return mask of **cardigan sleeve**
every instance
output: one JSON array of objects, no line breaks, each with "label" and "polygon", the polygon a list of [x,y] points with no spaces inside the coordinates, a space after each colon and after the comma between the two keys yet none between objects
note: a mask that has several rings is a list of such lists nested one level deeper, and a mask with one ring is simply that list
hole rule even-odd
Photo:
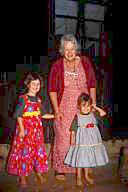
[{"label": "cardigan sleeve", "polygon": [[51,68],[51,70],[49,74],[48,81],[48,92],[57,92],[58,84],[58,62],[57,62],[53,63],[53,64]]},{"label": "cardigan sleeve", "polygon": [[93,66],[93,64],[90,58],[86,57],[83,57],[83,62],[85,69],[85,71],[87,75],[88,88],[90,89],[91,88],[96,88],[96,79],[95,72]]}]

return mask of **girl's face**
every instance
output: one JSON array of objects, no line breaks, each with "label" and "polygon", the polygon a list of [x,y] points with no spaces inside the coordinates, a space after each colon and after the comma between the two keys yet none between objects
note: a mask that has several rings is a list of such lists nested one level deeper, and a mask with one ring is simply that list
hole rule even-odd
[{"label": "girl's face", "polygon": [[69,41],[65,41],[64,44],[64,55],[65,59],[69,61],[69,62],[74,60],[76,56],[76,48],[73,42]]},{"label": "girl's face", "polygon": [[80,111],[82,114],[86,114],[90,113],[91,109],[91,106],[89,101],[87,102],[83,101],[80,105]]},{"label": "girl's face", "polygon": [[28,85],[28,93],[32,96],[36,96],[36,95],[40,90],[41,85],[40,84],[40,80],[38,79],[36,80],[31,81]]}]

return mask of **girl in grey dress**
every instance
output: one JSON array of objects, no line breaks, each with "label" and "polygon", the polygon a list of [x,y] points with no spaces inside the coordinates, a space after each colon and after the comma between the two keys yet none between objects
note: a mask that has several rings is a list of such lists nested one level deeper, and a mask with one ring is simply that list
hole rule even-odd
[{"label": "girl in grey dress", "polygon": [[76,114],[74,118],[70,129],[71,131],[71,145],[65,159],[64,163],[71,166],[72,167],[76,167],[77,169],[77,185],[82,185],[81,175],[82,171],[82,168],[84,168],[84,175],[87,183],[92,184],[93,184],[93,179],[89,176],[89,172],[90,168],[96,167],[98,166],[102,166],[108,163],[108,156],[105,148],[102,142],[101,136],[98,128],[97,125],[96,119],[93,113],[93,109],[99,112],[100,116],[104,116],[106,113],[105,111],[95,105],[91,105],[91,99],[88,94],[84,93],[80,93],[82,94],[78,97],[78,107],[80,111],[80,113]]}]

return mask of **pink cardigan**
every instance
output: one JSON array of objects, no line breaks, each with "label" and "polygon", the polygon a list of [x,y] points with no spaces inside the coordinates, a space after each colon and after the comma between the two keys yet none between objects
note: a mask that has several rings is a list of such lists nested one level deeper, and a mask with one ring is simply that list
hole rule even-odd
[{"label": "pink cardigan", "polygon": [[[63,59],[62,57],[60,58],[56,61],[53,64],[51,68],[51,70],[49,74],[48,83],[48,92],[57,92],[57,96],[58,104],[60,104],[63,94],[64,88],[64,68]],[[83,65],[84,70],[86,74],[87,79],[88,91],[91,88],[96,88],[96,79],[94,70],[92,66],[92,64],[89,58],[85,56],[81,56],[80,59],[81,57],[81,62]]]}]

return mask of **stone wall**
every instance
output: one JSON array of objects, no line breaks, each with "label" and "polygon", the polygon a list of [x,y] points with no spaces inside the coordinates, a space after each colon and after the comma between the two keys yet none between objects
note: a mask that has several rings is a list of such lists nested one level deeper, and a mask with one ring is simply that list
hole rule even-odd
[{"label": "stone wall", "polygon": [[[103,141],[104,144],[108,153],[109,159],[111,164],[113,164],[116,169],[118,161],[118,160],[120,149],[123,146],[128,145],[128,138],[126,138],[122,140],[123,139],[117,139],[115,138],[107,141]],[[6,165],[6,161],[10,147],[10,145],[8,144],[0,144],[0,171],[5,170]],[[48,152],[47,150],[49,150],[46,146],[46,148],[47,154]]]}]

